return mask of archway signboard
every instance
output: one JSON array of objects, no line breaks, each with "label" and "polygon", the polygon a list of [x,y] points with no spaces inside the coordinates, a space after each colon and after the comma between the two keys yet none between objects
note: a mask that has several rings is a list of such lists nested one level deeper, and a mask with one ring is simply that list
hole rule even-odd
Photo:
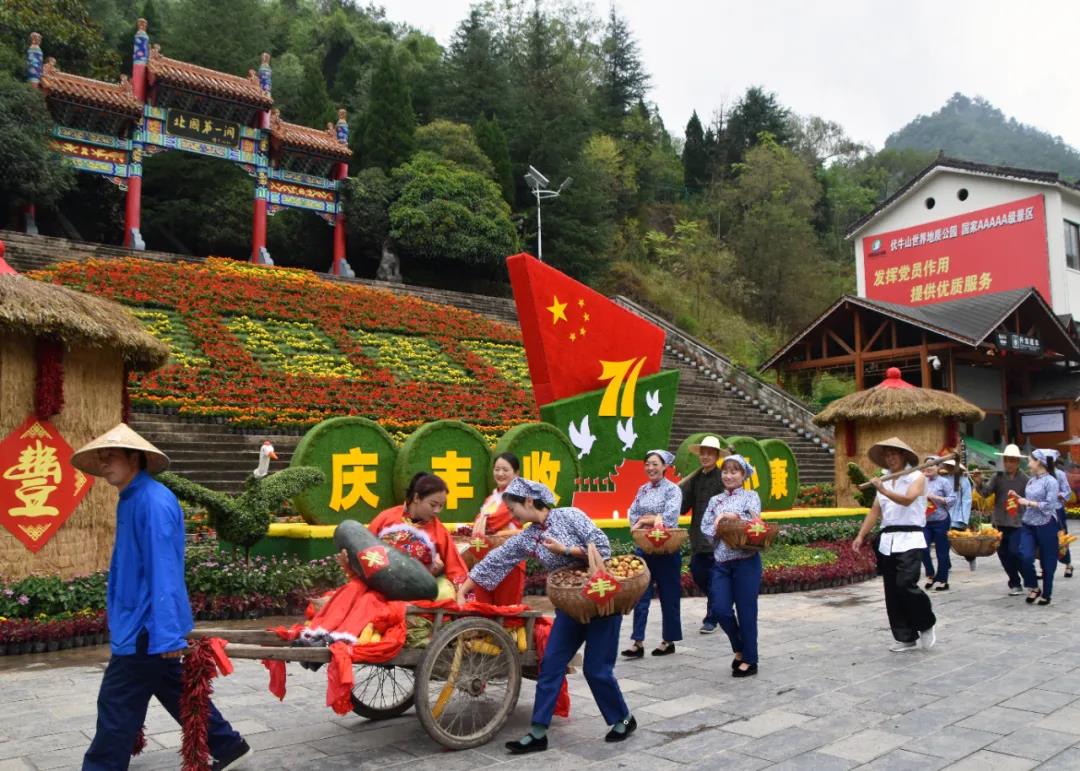
[{"label": "archway signboard", "polygon": [[[136,250],[145,248],[141,233],[141,195],[144,157],[162,152],[179,151],[230,162],[243,168],[254,180],[251,262],[273,264],[266,246],[266,218],[286,207],[312,212],[334,227],[334,252],[330,272],[335,275],[354,275],[345,258],[345,229],[340,189],[352,154],[348,147],[349,131],[345,110],[339,110],[337,123],[320,130],[283,121],[271,97],[272,73],[269,54],[264,53],[258,70],[250,69],[246,77],[224,73],[163,56],[158,45],[150,45],[146,21],[140,18],[134,40],[132,76],[114,84],[62,72],[54,59],[43,57],[40,34],[32,33],[27,54],[27,79],[42,91],[54,122],[52,147],[79,171],[103,175],[126,192],[124,245]],[[27,208],[27,230],[35,233],[33,206]]]}]

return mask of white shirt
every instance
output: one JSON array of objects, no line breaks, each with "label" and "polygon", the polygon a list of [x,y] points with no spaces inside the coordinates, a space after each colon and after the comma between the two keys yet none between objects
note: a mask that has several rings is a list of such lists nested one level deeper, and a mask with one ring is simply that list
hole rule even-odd
[{"label": "white shirt", "polygon": [[[913,526],[924,527],[926,519],[925,513],[927,501],[925,493],[906,507],[897,503],[879,492],[876,498],[882,513],[882,527],[895,526]],[[881,554],[886,555],[917,549],[925,549],[927,545],[923,530],[918,531],[885,533],[881,533],[878,550]],[[882,483],[889,491],[905,496],[908,489],[914,482],[923,478],[922,472],[914,470],[904,476]]]}]

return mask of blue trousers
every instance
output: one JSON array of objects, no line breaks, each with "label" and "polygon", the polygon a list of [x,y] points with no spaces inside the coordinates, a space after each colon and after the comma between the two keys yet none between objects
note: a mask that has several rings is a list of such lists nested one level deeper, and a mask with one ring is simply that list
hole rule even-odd
[{"label": "blue trousers", "polygon": [[1049,599],[1052,595],[1053,581],[1058,561],[1058,534],[1059,524],[1055,519],[1043,525],[1035,526],[1024,524],[1021,529],[1019,550],[1022,573],[1024,580],[1024,587],[1030,590],[1039,588],[1034,567],[1036,548],[1039,553],[1039,559],[1043,574],[1043,585],[1042,596]]},{"label": "blue trousers", "polygon": [[[927,578],[933,577],[935,581],[947,583],[951,566],[950,549],[947,535],[950,528],[950,523],[948,519],[938,521],[928,521],[925,526],[925,535],[928,546],[923,555],[923,564]],[[938,563],[936,571],[931,556],[932,551],[936,552]]]},{"label": "blue trousers", "polygon": [[758,598],[762,573],[762,563],[760,553],[755,553],[752,557],[715,563],[710,594],[711,604],[717,615],[717,621],[730,640],[733,652],[742,654],[742,659],[749,664],[758,664],[757,632]]},{"label": "blue trousers", "polygon": [[1022,527],[1000,527],[999,529],[1002,534],[1002,538],[997,551],[1000,562],[1007,575],[1010,588],[1019,588],[1023,585],[1020,570],[1020,544]]},{"label": "blue trousers", "polygon": [[690,572],[695,584],[707,599],[706,615],[702,622],[717,624],[718,618],[711,599],[712,575],[715,563],[713,552],[693,553],[689,563]]},{"label": "blue trousers", "polygon": [[[1063,506],[1057,510],[1057,515],[1060,528],[1062,530],[1067,534],[1068,533],[1067,514],[1065,507]],[[1071,549],[1067,549],[1064,558],[1059,558],[1062,563],[1066,565],[1071,565]]]},{"label": "blue trousers", "polygon": [[670,555],[648,555],[638,548],[636,553],[644,560],[651,574],[651,582],[635,607],[633,617],[633,630],[631,639],[639,642],[644,640],[650,604],[654,593],[653,588],[654,583],[660,600],[662,616],[662,636],[664,641],[673,642],[682,640],[682,632],[680,611],[681,595],[681,555],[677,552]]},{"label": "blue trousers", "polygon": [[[96,734],[83,760],[83,771],[110,771],[128,768],[135,739],[143,726],[151,696],[156,697],[176,721],[180,723],[181,665],[180,659],[165,659],[158,655],[147,655],[147,635],[144,631],[138,638],[135,655],[112,655],[105,672],[98,695]],[[208,745],[213,757],[222,756],[242,739],[211,703],[208,724]]]},{"label": "blue trousers", "polygon": [[614,670],[617,655],[622,617],[618,614],[596,619],[588,624],[581,624],[557,609],[537,681],[532,723],[546,726],[550,724],[567,666],[577,651],[585,644],[583,673],[587,683],[606,723],[612,726],[630,714],[615,677]]}]

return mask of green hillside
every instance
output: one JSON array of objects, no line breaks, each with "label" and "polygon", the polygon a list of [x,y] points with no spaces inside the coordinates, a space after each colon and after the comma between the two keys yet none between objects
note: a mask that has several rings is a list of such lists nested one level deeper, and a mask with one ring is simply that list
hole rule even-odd
[{"label": "green hillside", "polygon": [[1039,170],[1055,171],[1070,179],[1080,178],[1080,152],[1058,137],[1005,116],[1003,112],[981,97],[970,98],[956,92],[941,109],[930,115],[921,115],[890,136],[885,143],[886,149],[940,150],[949,156],[980,162]]}]

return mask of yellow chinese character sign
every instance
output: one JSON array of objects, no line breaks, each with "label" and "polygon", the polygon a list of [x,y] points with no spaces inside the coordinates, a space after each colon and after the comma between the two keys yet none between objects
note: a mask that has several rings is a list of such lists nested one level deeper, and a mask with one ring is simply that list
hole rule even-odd
[{"label": "yellow chinese character sign", "polygon": [[369,487],[377,482],[378,472],[377,467],[379,460],[377,453],[371,452],[364,452],[358,447],[353,447],[344,453],[333,453],[332,458],[331,493],[329,507],[337,512],[351,508],[361,501],[374,509],[379,503],[379,496]]},{"label": "yellow chinese character sign", "polygon": [[36,553],[50,540],[73,512],[91,487],[92,480],[70,465],[71,447],[51,423],[31,416],[0,443],[0,523],[31,551]]}]

